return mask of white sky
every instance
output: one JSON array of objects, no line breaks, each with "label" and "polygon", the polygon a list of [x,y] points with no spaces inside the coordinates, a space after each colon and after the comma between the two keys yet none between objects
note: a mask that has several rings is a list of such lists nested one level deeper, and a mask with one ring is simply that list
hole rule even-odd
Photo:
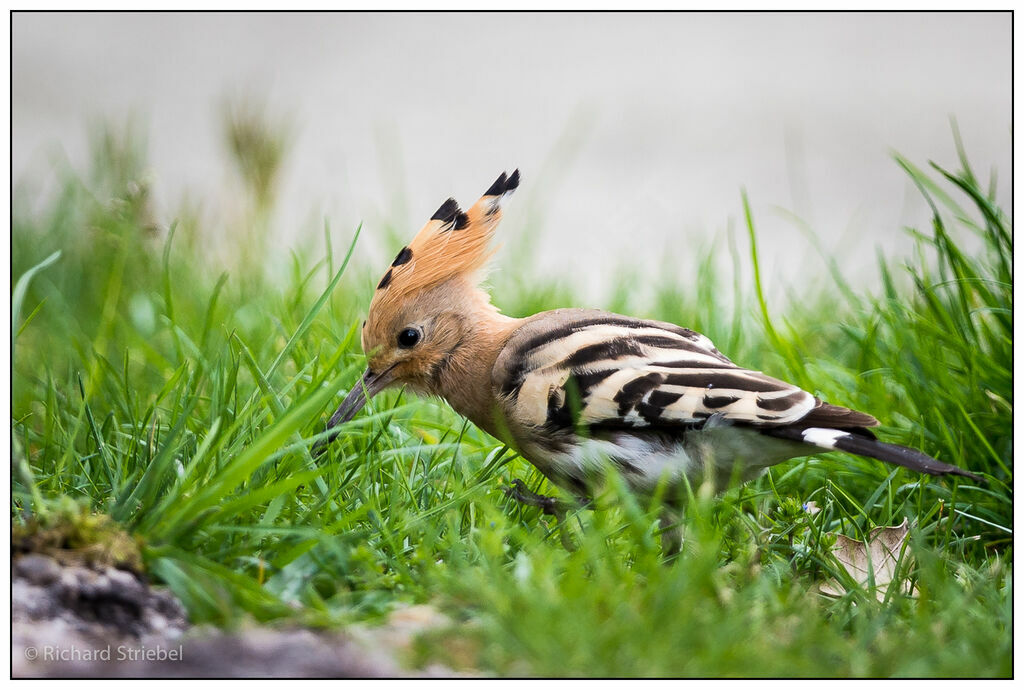
[{"label": "white sky", "polygon": [[572,276],[596,300],[608,271],[625,263],[649,272],[723,230],[730,218],[741,228],[740,187],[748,189],[769,274],[794,281],[802,270],[816,270],[816,252],[782,208],[804,219],[856,279],[872,281],[876,246],[893,255],[909,251],[902,225],[928,226],[927,209],[890,156],[895,149],[923,166],[930,160],[956,167],[949,118],[955,115],[977,171],[998,169],[1004,202],[1009,197],[1011,125],[1010,14],[361,14],[305,14],[15,14],[13,21],[13,178],[43,179],[56,145],[77,165],[85,166],[87,124],[99,118],[139,115],[148,126],[152,173],[165,222],[185,193],[216,202],[206,208],[212,223],[230,208],[232,187],[221,135],[220,108],[230,94],[253,94],[293,125],[294,147],[287,161],[276,222],[281,246],[329,216],[342,244],[358,221],[365,221],[368,256],[385,263],[398,247],[373,245],[386,218],[407,226],[410,237],[448,195],[469,206],[501,171],[519,167],[524,181],[505,218],[506,247],[530,225],[541,271]]}]

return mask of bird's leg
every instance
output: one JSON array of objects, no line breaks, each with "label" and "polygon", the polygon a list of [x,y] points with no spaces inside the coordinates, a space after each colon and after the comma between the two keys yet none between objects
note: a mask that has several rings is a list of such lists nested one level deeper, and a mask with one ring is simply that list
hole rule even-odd
[{"label": "bird's leg", "polygon": [[553,515],[560,523],[564,518],[569,506],[553,497],[540,495],[528,489],[523,481],[519,479],[514,479],[511,487],[502,487],[503,491],[518,502],[528,506],[540,508],[544,514]]},{"label": "bird's leg", "polygon": [[670,508],[663,507],[658,520],[662,546],[662,554],[668,564],[673,561],[680,555],[683,538],[683,527],[679,520],[678,512]]},{"label": "bird's leg", "polygon": [[514,479],[511,487],[501,487],[504,492],[521,504],[540,508],[544,514],[555,516],[561,542],[568,551],[575,551],[576,547],[567,532],[565,523],[566,513],[573,506],[550,496],[544,496],[530,491],[522,480]]}]

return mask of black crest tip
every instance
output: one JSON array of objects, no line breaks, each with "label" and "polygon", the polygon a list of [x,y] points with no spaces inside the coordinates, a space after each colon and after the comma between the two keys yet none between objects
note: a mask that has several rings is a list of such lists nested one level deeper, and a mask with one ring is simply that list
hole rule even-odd
[{"label": "black crest tip", "polygon": [[497,196],[505,192],[507,181],[507,176],[505,172],[502,172],[495,182],[490,186],[484,194],[484,196]]},{"label": "black crest tip", "polygon": [[469,223],[469,218],[467,214],[461,211],[458,211],[455,217],[453,227],[454,230],[460,230],[466,227]]},{"label": "black crest tip", "polygon": [[513,191],[519,186],[520,176],[517,168],[510,176],[503,172],[485,193],[484,196],[499,196]]},{"label": "black crest tip", "polygon": [[450,198],[445,201],[431,217],[431,220],[439,220],[445,223],[451,223],[461,211],[460,207],[454,198]]},{"label": "black crest tip", "polygon": [[412,250],[408,247],[404,247],[398,254],[394,260],[391,265],[394,267],[404,264],[411,260],[412,256]]}]

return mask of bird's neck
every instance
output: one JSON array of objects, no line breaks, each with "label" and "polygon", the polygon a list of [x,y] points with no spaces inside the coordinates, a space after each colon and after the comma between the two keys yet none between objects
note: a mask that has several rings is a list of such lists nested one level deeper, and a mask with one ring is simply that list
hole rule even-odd
[{"label": "bird's neck", "polygon": [[514,330],[520,326],[523,320],[502,315],[490,302],[488,294],[476,289],[474,294],[467,297],[462,344],[453,352],[450,362],[437,382],[437,390],[432,391],[445,399],[455,410],[486,431],[501,438],[500,430],[504,425],[496,418],[497,402],[492,390],[491,375],[494,364],[501,350]]}]

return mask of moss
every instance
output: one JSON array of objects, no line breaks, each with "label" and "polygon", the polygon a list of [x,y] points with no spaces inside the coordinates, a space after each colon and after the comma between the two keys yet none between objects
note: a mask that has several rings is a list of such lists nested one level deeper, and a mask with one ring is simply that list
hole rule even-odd
[{"label": "moss", "polygon": [[27,553],[40,553],[51,557],[65,565],[84,565],[92,568],[113,567],[142,575],[144,571],[141,550],[141,540],[127,533],[107,515],[90,512],[87,507],[70,499],[65,498],[56,509],[39,515],[25,523],[12,525],[12,556]]}]

